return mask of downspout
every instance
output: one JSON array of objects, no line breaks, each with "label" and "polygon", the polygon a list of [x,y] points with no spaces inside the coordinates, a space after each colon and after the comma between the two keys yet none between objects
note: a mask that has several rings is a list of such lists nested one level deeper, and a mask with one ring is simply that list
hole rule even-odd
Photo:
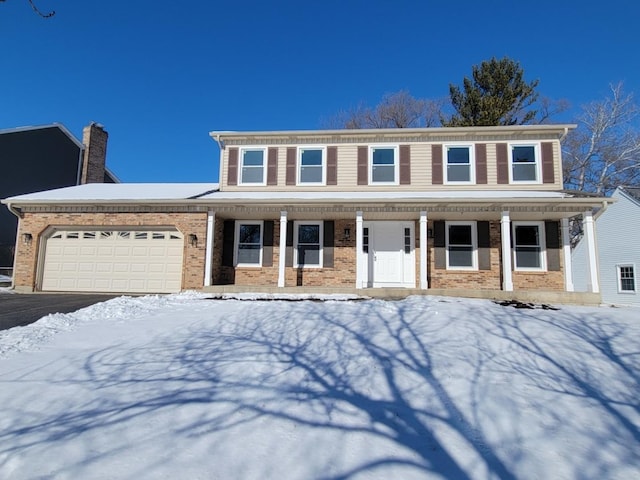
[{"label": "downspout", "polygon": [[[14,271],[16,264],[18,252],[18,246],[20,238],[18,234],[21,228],[18,228],[16,236],[16,241],[14,251],[12,274],[11,289],[15,289],[15,273]],[[8,210],[15,215],[18,219],[18,224],[20,227],[20,221],[22,217],[20,211],[13,207],[11,203],[6,203]]]},{"label": "downspout", "polygon": [[223,152],[225,148],[225,146],[224,141],[220,138],[220,134],[217,134],[214,139],[217,143],[219,147],[220,152],[219,161],[219,171],[218,184],[220,184],[222,180],[222,176],[223,172],[222,173],[223,163]]},{"label": "downspout", "polygon": [[85,148],[84,145],[80,148],[79,153],[78,165],[77,174],[76,185],[80,185],[82,172],[82,168],[84,157],[84,152]]},{"label": "downspout", "polygon": [[569,130],[568,127],[564,127],[564,132],[561,136],[559,140],[560,143],[562,143],[568,134]]}]

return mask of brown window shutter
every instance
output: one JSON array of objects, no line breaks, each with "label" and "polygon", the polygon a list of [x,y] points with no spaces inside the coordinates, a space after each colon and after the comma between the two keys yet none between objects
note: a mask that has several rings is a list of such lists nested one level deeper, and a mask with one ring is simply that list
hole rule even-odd
[{"label": "brown window shutter", "polygon": [[553,146],[553,142],[543,142],[541,145],[542,165],[542,169],[543,183],[554,183],[555,181],[554,169]]},{"label": "brown window shutter", "polygon": [[558,221],[545,221],[545,228],[546,253],[547,259],[547,270],[552,271],[560,271],[560,250],[561,248],[559,236],[559,228]]},{"label": "brown window shutter", "polygon": [[285,262],[285,266],[289,267],[293,267],[293,254],[294,232],[294,225],[293,221],[287,221],[286,243]]},{"label": "brown window shutter", "polygon": [[334,234],[335,226],[334,221],[328,220],[323,222],[323,268],[334,268]]},{"label": "brown window shutter", "polygon": [[496,146],[497,168],[497,180],[498,184],[508,184],[509,182],[508,150],[507,149],[508,147],[506,143],[497,143]]},{"label": "brown window shutter", "polygon": [[228,185],[233,186],[237,185],[238,177],[238,148],[229,148],[228,160],[227,183]]},{"label": "brown window shutter", "polygon": [[273,266],[273,262],[274,226],[274,221],[264,221],[263,243],[262,267],[269,267]]},{"label": "brown window shutter", "polygon": [[446,269],[445,232],[445,221],[434,221],[434,252],[435,250],[434,259],[434,267],[437,269]]},{"label": "brown window shutter", "polygon": [[401,145],[399,148],[399,174],[400,178],[399,181],[401,185],[407,185],[411,184],[411,170],[410,149],[410,145]]},{"label": "brown window shutter", "polygon": [[435,143],[432,147],[432,184],[437,185],[443,185],[443,146]]},{"label": "brown window shutter", "polygon": [[327,164],[326,185],[337,185],[337,147],[333,146],[327,148]]},{"label": "brown window shutter", "polygon": [[223,227],[222,263],[223,266],[233,267],[234,251],[235,222],[234,220],[224,220]]},{"label": "brown window shutter", "polygon": [[478,261],[478,266],[479,270],[491,270],[490,251],[490,223],[487,221],[477,221]]},{"label": "brown window shutter", "polygon": [[286,185],[296,185],[297,169],[297,149],[294,147],[288,147],[286,153]]},{"label": "brown window shutter", "polygon": [[368,147],[364,146],[358,146],[357,155],[357,185],[368,185]]},{"label": "brown window shutter", "polygon": [[268,151],[267,176],[267,185],[277,185],[277,166],[278,148],[269,148]]},{"label": "brown window shutter", "polygon": [[476,184],[487,184],[487,165],[486,144],[479,143],[475,145],[475,158],[476,180]]}]

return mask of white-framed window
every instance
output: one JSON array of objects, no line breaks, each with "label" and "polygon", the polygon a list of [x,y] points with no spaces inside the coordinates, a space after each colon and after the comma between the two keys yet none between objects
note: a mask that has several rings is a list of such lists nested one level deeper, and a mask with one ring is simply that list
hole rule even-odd
[{"label": "white-framed window", "polygon": [[266,150],[263,148],[242,148],[240,153],[239,185],[266,185]]},{"label": "white-framed window", "polygon": [[234,265],[242,267],[258,267],[262,265],[262,251],[263,225],[263,221],[237,221],[235,234]]},{"label": "white-framed window", "polygon": [[371,146],[369,150],[370,184],[385,184],[394,185],[398,184],[399,174],[399,155],[397,146]]},{"label": "white-framed window", "polygon": [[509,162],[510,166],[509,170],[511,183],[541,183],[541,162],[540,145],[535,143],[529,144],[515,144],[510,144],[509,153]]},{"label": "white-framed window", "polygon": [[323,264],[323,247],[322,243],[323,235],[323,222],[301,221],[294,223],[294,267],[313,267],[320,268]]},{"label": "white-framed window", "polygon": [[635,294],[637,290],[636,289],[635,265],[631,264],[621,264],[616,266],[617,270],[618,286],[618,293],[628,293]]},{"label": "white-framed window", "polygon": [[475,183],[475,165],[474,150],[471,145],[461,145],[453,144],[444,146],[445,154],[445,183],[452,184],[470,184]]},{"label": "white-framed window", "polygon": [[323,147],[300,147],[298,150],[298,184],[313,185],[324,185],[326,181],[326,149]]},{"label": "white-framed window", "polygon": [[476,222],[462,221],[448,221],[446,224],[446,251],[447,269],[454,270],[478,270],[477,232]]},{"label": "white-framed window", "polygon": [[544,222],[526,221],[513,222],[513,233],[514,269],[522,271],[542,271],[546,270],[546,254]]}]

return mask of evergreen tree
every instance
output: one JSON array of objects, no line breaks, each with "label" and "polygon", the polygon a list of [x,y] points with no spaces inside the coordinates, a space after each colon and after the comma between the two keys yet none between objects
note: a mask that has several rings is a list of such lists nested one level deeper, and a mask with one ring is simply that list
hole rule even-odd
[{"label": "evergreen tree", "polygon": [[450,98],[452,105],[456,112],[448,120],[442,119],[443,126],[491,126],[525,124],[534,121],[538,111],[529,108],[538,100],[538,94],[535,89],[540,81],[535,80],[530,83],[525,82],[523,70],[519,63],[505,57],[500,59],[493,58],[472,67],[472,79],[464,77],[462,90],[457,85],[450,84]]}]

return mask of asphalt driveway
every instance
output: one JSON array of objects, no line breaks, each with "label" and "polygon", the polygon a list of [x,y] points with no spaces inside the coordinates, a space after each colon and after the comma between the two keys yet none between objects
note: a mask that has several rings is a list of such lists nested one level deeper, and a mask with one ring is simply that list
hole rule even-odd
[{"label": "asphalt driveway", "polygon": [[13,327],[27,325],[51,313],[68,313],[113,298],[119,295],[93,294],[0,294],[0,331]]}]

